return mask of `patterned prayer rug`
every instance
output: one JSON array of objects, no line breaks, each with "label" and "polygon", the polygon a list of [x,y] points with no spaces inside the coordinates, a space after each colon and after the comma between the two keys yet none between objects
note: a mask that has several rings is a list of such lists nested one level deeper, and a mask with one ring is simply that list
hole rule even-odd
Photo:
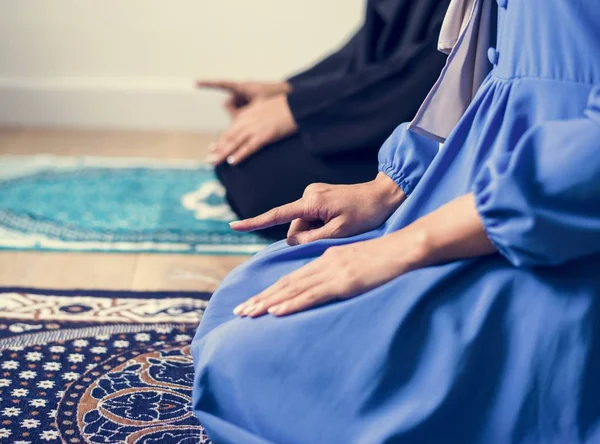
[{"label": "patterned prayer rug", "polygon": [[186,160],[165,160],[130,158],[70,157],[41,155],[37,156],[0,156],[0,249],[29,250],[136,252],[155,252],[201,254],[254,254],[267,243],[256,235],[233,232],[227,223],[236,218],[224,199],[224,191],[214,175],[212,167],[204,163]]},{"label": "patterned prayer rug", "polygon": [[0,289],[0,442],[17,444],[36,443],[74,443],[205,444],[211,442],[191,411],[191,392],[193,369],[189,345],[210,295],[189,293],[153,293]]}]

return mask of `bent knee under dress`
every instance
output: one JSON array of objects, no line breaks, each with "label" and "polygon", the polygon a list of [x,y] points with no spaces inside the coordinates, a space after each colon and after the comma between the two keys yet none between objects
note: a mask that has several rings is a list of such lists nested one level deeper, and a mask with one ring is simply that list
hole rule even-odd
[{"label": "bent knee under dress", "polygon": [[[596,0],[498,0],[498,40],[489,53],[493,68],[464,116],[438,153],[437,144],[400,126],[380,150],[380,168],[410,195],[381,228],[347,239],[328,240],[292,247],[277,242],[231,273],[213,296],[192,345],[195,369],[193,409],[216,443],[600,443],[600,87],[600,3]],[[286,317],[236,318],[231,312],[235,306],[323,253],[330,246],[376,238],[400,229],[455,198],[473,192],[481,218],[498,254],[423,268],[397,278],[362,295]]]}]

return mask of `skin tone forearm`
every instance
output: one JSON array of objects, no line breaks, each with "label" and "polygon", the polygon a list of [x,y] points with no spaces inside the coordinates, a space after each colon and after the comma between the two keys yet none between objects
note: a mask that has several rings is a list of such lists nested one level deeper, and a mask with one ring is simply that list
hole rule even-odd
[{"label": "skin tone forearm", "polygon": [[454,200],[435,211],[419,219],[402,230],[389,235],[389,240],[397,245],[401,245],[411,239],[416,243],[414,255],[410,260],[418,268],[466,258],[490,254],[498,252],[488,238],[476,207],[474,195],[470,193]]},{"label": "skin tone forearm", "polygon": [[257,317],[268,313],[278,316],[284,316],[332,301],[354,297],[415,269],[460,259],[491,254],[497,251],[487,237],[472,194],[467,194],[449,203],[401,230],[376,239],[329,248],[322,256],[280,280],[259,294],[234,309],[234,313],[241,316]]}]

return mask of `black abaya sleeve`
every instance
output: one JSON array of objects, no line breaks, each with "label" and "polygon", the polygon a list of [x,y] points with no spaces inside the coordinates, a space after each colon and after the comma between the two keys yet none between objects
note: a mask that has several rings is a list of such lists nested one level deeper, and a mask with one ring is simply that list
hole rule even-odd
[{"label": "black abaya sleeve", "polygon": [[365,32],[364,27],[361,27],[342,48],[330,54],[310,68],[289,78],[288,81],[292,86],[293,89],[299,89],[303,83],[313,80],[325,77],[329,78],[342,76],[351,70],[354,62],[358,42],[362,40]]},{"label": "black abaya sleeve", "polygon": [[398,124],[412,119],[444,66],[446,56],[437,50],[438,35],[449,0],[370,0],[367,5],[365,24],[346,46],[304,73],[290,79],[294,90],[288,95],[288,102],[306,146],[313,154],[322,156],[357,150],[378,149]]},{"label": "black abaya sleeve", "polygon": [[323,78],[300,84],[288,96],[288,102],[308,149],[316,155],[330,155],[347,151],[373,148],[377,149],[386,139],[398,124],[412,120],[421,103],[438,77],[444,65],[446,56],[437,51],[437,38],[416,48],[412,56],[366,67],[357,72],[342,76]]}]

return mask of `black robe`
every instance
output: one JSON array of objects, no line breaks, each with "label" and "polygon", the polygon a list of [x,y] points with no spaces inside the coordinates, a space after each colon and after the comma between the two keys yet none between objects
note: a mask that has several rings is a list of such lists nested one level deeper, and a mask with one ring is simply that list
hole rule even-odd
[{"label": "black robe", "polygon": [[[251,217],[278,206],[300,198],[305,187],[312,182],[341,183],[358,183],[373,179],[377,172],[377,154],[381,145],[398,124],[411,120],[444,66],[446,56],[437,51],[437,42],[442,22],[450,0],[368,0],[364,24],[342,48],[307,70],[289,79],[294,90],[288,95],[289,106],[299,127],[298,134],[265,147],[238,166],[220,165],[216,171],[226,189],[229,202],[241,218]],[[286,235],[284,227],[266,233],[274,237]]]},{"label": "black robe", "polygon": [[345,46],[313,67],[289,79],[294,91],[288,96],[288,102],[309,150],[316,155],[324,155],[356,150],[378,149],[384,141],[399,123],[410,121],[437,78],[445,62],[445,55],[437,51],[437,42],[442,22],[450,0],[370,0],[367,4],[365,23]]}]

